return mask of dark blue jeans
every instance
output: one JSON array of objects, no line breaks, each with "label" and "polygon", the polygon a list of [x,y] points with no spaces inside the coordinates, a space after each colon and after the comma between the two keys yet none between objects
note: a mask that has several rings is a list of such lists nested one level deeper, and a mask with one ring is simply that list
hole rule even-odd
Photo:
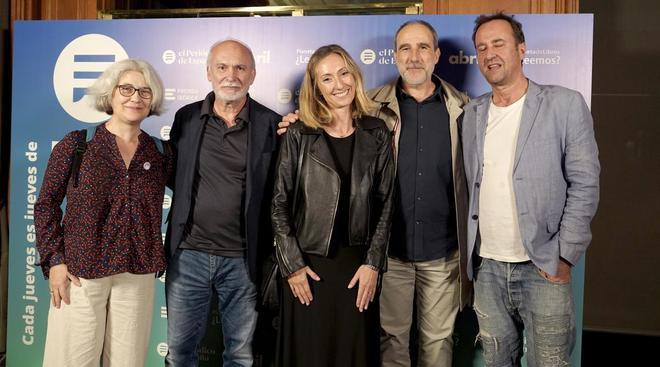
[{"label": "dark blue jeans", "polygon": [[257,291],[249,276],[246,260],[242,258],[236,258],[217,256],[194,250],[178,250],[168,267],[166,277],[166,294],[168,313],[168,353],[165,360],[166,365],[179,367],[198,366],[197,350],[205,334],[213,290],[217,292],[224,344],[223,363],[224,367],[243,366],[253,366],[252,342],[257,320],[256,304],[257,300]]},{"label": "dark blue jeans", "polygon": [[[570,281],[562,284],[550,282],[531,261],[523,263],[507,263],[484,258],[475,272],[474,286],[475,296],[474,308],[479,321],[479,338],[484,351],[484,362],[487,367],[519,366],[523,352],[527,355],[527,367],[548,366],[568,366],[575,339],[575,326],[572,294]],[[523,344],[523,329],[527,343]]]}]

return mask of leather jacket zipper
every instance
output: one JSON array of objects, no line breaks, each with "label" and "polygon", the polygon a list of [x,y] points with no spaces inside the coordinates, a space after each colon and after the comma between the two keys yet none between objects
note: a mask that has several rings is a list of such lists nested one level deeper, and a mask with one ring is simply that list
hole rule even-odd
[{"label": "leather jacket zipper", "polygon": [[337,172],[336,172],[329,166],[322,162],[312,155],[310,155],[311,159],[312,159],[316,162],[322,166],[327,168],[331,172],[332,172],[339,182],[339,189],[335,197],[335,201],[334,205],[335,209],[332,216],[331,221],[330,230],[329,228],[330,233],[327,237],[327,242],[325,248],[324,257],[328,257],[330,244],[331,241],[335,218],[337,213],[338,207],[339,196],[341,188],[341,180]]}]

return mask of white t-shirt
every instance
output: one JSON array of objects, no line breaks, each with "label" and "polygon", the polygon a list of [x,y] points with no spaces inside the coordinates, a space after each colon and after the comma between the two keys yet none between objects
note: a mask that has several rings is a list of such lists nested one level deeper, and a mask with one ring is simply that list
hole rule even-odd
[{"label": "white t-shirt", "polygon": [[479,251],[481,257],[507,262],[520,262],[529,260],[529,256],[523,246],[519,228],[513,183],[513,168],[519,130],[526,93],[517,101],[507,107],[498,107],[491,100],[485,137],[483,173],[480,189],[479,206],[479,227],[481,239],[481,245]]}]

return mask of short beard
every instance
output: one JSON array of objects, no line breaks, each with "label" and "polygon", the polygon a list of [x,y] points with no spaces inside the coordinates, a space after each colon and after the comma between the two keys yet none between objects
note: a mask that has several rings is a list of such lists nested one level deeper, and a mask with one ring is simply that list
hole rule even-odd
[{"label": "short beard", "polygon": [[230,95],[226,94],[219,89],[218,90],[214,90],[215,98],[220,101],[224,103],[231,103],[243,100],[246,96],[247,96],[248,92],[247,90],[239,92],[240,93],[232,94]]},{"label": "short beard", "polygon": [[422,80],[421,76],[418,80],[413,80],[409,77],[405,76],[405,74],[401,75],[401,76],[405,84],[406,85],[413,86],[417,86],[425,84],[429,79],[430,78],[424,77]]}]

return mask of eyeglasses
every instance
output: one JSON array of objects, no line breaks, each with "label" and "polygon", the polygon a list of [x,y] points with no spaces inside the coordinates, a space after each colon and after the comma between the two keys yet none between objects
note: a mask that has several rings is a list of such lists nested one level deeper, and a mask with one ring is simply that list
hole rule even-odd
[{"label": "eyeglasses", "polygon": [[136,88],[128,83],[123,85],[118,85],[117,87],[121,95],[125,97],[130,97],[134,95],[136,91],[141,98],[146,99],[151,99],[153,95],[152,90],[148,87],[140,88]]}]

